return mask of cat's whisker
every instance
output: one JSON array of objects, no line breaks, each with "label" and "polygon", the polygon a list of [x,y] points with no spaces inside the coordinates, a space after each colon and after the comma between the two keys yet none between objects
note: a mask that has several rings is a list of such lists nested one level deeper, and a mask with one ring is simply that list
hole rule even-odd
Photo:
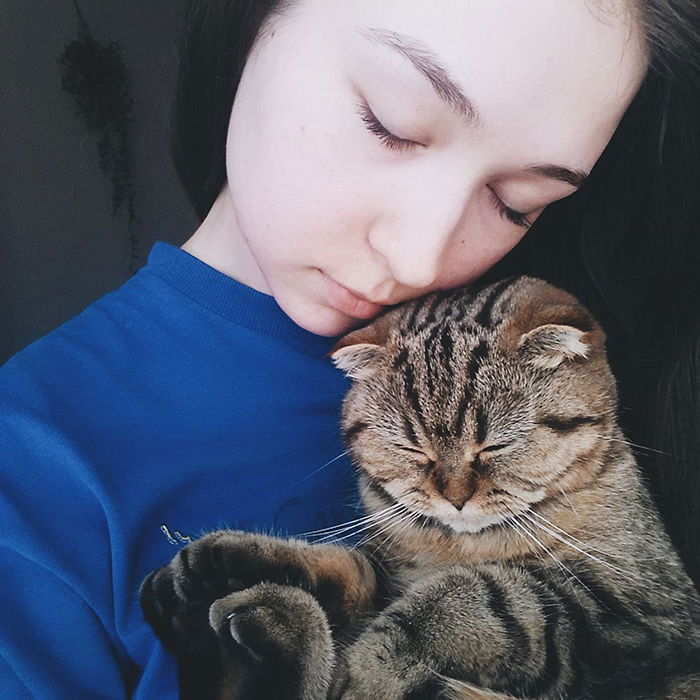
[{"label": "cat's whisker", "polygon": [[[348,540],[376,527],[378,523],[370,523],[358,529],[354,529],[346,534],[342,535],[329,535],[321,539],[312,542],[312,544],[336,544]],[[382,524],[388,522],[389,518],[386,518],[378,524]],[[351,545],[354,548],[360,545]],[[362,541],[366,541],[364,538]]]},{"label": "cat's whisker", "polygon": [[[520,519],[521,514],[515,516],[511,522],[529,538],[533,540],[537,545],[547,553],[564,575],[567,580],[573,579],[592,596],[596,598],[590,590],[576,575],[576,574],[567,567],[547,546],[538,539]],[[572,586],[575,595],[578,597],[576,586]]]},{"label": "cat's whisker", "polygon": [[610,437],[598,433],[597,438],[611,442],[617,442],[628,446],[637,450],[658,454],[669,457],[673,459],[678,459],[678,456],[656,449],[638,444],[626,439]]},{"label": "cat's whisker", "polygon": [[[565,537],[592,551],[596,552],[602,555],[616,559],[627,560],[626,556],[612,552],[606,551],[580,540],[556,525],[540,514],[530,509],[529,514],[541,520],[549,526],[561,533]],[[657,562],[664,561],[667,557],[638,557],[636,561],[650,561]]]},{"label": "cat's whisker", "polygon": [[414,518],[420,516],[412,511],[406,511],[400,515],[398,519],[393,520],[394,513],[391,518],[387,519],[387,524],[383,527],[375,532],[370,532],[362,541],[357,543],[354,547],[359,547],[375,539],[392,528]]},{"label": "cat's whisker", "polygon": [[374,529],[378,532],[402,520],[406,517],[409,513],[403,504],[397,502],[392,507],[390,511],[386,513],[385,517],[369,523],[363,530],[370,530]]},{"label": "cat's whisker", "polygon": [[[527,511],[520,514],[533,525],[550,535],[562,543],[570,547],[581,554],[609,569],[629,579],[639,578],[632,573],[607,562],[585,550],[578,546],[568,539],[558,534],[553,530],[532,518]],[[580,545],[587,546],[585,543],[576,540]],[[566,537],[571,537],[568,533]],[[562,532],[560,528],[556,528]]]},{"label": "cat's whisker", "polygon": [[[329,536],[320,540],[312,543],[315,544],[337,544],[345,541],[354,537],[358,535],[362,532],[367,530],[370,526],[368,526],[341,536]],[[352,544],[350,548],[354,548],[357,546]]]},{"label": "cat's whisker", "polygon": [[343,530],[347,527],[357,524],[363,524],[378,518],[390,511],[397,508],[400,504],[396,503],[382,510],[363,516],[359,518],[332,526],[302,533],[299,536],[309,537]]},{"label": "cat's whisker", "polygon": [[574,514],[578,518],[580,517],[568,494],[562,489],[564,488],[560,488],[559,491],[561,492],[562,496],[566,501]]},{"label": "cat's whisker", "polygon": [[295,486],[304,482],[318,473],[330,465],[348,454],[347,449],[330,460],[320,467],[316,469],[304,477],[298,480],[291,485]]},{"label": "cat's whisker", "polygon": [[411,511],[406,511],[398,516],[386,522],[385,526],[378,530],[374,534],[368,535],[368,541],[386,532],[390,533],[383,541],[383,543],[387,541],[389,537],[392,537],[395,533],[391,531],[403,523],[409,523],[419,515]]},{"label": "cat's whisker", "polygon": [[[570,542],[565,540],[538,523],[530,521],[541,529],[565,544],[607,568],[612,570],[622,575],[631,582],[644,583],[646,579],[630,571],[621,569],[600,559],[589,553],[581,550]],[[660,591],[656,594],[672,602],[678,602],[683,599],[671,592],[664,592]],[[649,558],[649,560],[655,561],[659,561],[659,558]],[[594,597],[596,596],[587,588]],[[531,511],[530,514],[537,515]],[[552,527],[557,527],[551,523]],[[584,542],[582,546],[587,546]]]},{"label": "cat's whisker", "polygon": [[336,528],[330,529],[325,532],[314,533],[307,535],[306,533],[302,536],[306,537],[313,544],[321,544],[330,539],[350,532],[354,530],[358,531],[365,525],[367,525],[373,521],[370,519],[367,520]]},{"label": "cat's whisker", "polygon": [[517,518],[513,518],[508,521],[511,528],[522,538],[523,536],[526,538],[534,541],[541,552],[542,553],[534,552],[540,559],[544,563],[546,555],[555,562],[555,563],[562,571],[567,579],[570,578],[565,567],[561,563],[546,546],[541,543],[535,536],[531,534]]},{"label": "cat's whisker", "polygon": [[381,546],[390,549],[406,530],[414,525],[421,517],[419,513],[413,513],[413,517],[407,521],[405,523],[397,532],[391,533],[382,541]]},{"label": "cat's whisker", "polygon": [[585,542],[577,538],[561,528],[540,514],[532,510],[528,511],[530,516],[533,516],[558,532],[566,538],[590,550],[609,557],[621,559],[626,559],[625,556],[611,552],[606,551]]},{"label": "cat's whisker", "polygon": [[[413,514],[409,512],[403,514],[397,519],[393,521],[389,520],[385,526],[378,530],[372,531],[353,547],[357,548],[375,540],[383,534],[390,531],[391,529],[412,518]],[[376,545],[379,550],[386,541],[385,538],[379,545]]]},{"label": "cat's whisker", "polygon": [[[522,533],[517,527],[514,522],[512,518],[510,518],[506,520],[505,519],[504,524],[508,526],[518,537],[522,538]],[[545,560],[545,554],[538,552],[533,552],[534,555],[538,557],[543,564]]]},{"label": "cat's whisker", "polygon": [[[367,518],[366,520],[330,533],[318,539],[313,541],[313,544],[328,543],[332,543],[350,538],[370,528],[388,521],[394,515],[401,509],[387,509]],[[349,533],[341,537],[336,537],[345,532]]]}]

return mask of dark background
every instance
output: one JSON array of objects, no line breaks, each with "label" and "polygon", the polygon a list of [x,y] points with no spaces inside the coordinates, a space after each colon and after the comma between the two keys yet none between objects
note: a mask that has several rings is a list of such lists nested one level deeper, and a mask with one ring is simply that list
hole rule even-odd
[{"label": "dark background", "polygon": [[[168,142],[169,114],[177,67],[181,3],[170,0],[76,0],[84,18],[82,25],[74,1],[2,0],[0,39],[0,364],[21,348],[73,316],[92,301],[119,286],[143,264],[155,240],[182,244],[198,224],[174,173]],[[108,145],[101,166],[98,146],[101,139]],[[122,82],[104,80],[117,70]],[[67,73],[78,90],[65,85]],[[115,191],[119,205],[112,211]]]}]

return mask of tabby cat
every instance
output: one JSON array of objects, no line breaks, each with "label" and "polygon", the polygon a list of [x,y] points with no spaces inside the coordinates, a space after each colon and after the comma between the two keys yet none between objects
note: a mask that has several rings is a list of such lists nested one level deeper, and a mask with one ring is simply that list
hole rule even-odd
[{"label": "tabby cat", "polygon": [[366,540],[362,546],[316,543],[231,531],[218,531],[185,547],[169,565],[148,577],[141,589],[146,617],[166,644],[178,654],[183,670],[219,669],[189,684],[193,697],[296,699],[393,700],[444,697],[621,700],[700,699],[700,601],[667,537],[642,482],[630,448],[616,422],[617,392],[606,359],[604,333],[590,314],[572,296],[539,280],[523,277],[486,286],[436,294],[389,310],[369,325],[342,338],[332,358],[354,380],[342,411],[345,440],[359,472],[366,517],[330,534],[357,533]]}]

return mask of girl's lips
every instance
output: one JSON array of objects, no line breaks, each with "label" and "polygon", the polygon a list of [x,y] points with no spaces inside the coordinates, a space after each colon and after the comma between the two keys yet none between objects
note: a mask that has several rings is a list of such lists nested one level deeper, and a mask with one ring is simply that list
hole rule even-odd
[{"label": "girl's lips", "polygon": [[372,318],[381,312],[385,307],[382,305],[371,302],[355,294],[325,274],[323,272],[323,276],[325,283],[325,290],[327,302],[333,308],[348,316],[358,319],[368,319]]}]

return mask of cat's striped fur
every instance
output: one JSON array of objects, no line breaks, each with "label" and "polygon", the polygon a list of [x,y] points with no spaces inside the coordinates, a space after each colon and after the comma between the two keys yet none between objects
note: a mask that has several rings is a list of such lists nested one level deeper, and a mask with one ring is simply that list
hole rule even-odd
[{"label": "cat's striped fur", "polygon": [[517,698],[615,700],[687,700],[700,697],[700,603],[645,490],[629,446],[618,427],[616,386],[607,364],[603,331],[575,298],[539,280],[518,277],[483,288],[444,292],[392,309],[365,328],[349,334],[337,346],[333,358],[354,380],[344,406],[343,424],[348,448],[358,468],[367,517],[354,526],[367,540],[360,549],[220,531],[186,548],[170,565],[145,581],[143,599],[148,618],[176,650],[180,643],[172,625],[191,604],[212,603],[209,620],[223,642],[226,679],[219,687],[220,698],[380,699],[457,698]]}]

